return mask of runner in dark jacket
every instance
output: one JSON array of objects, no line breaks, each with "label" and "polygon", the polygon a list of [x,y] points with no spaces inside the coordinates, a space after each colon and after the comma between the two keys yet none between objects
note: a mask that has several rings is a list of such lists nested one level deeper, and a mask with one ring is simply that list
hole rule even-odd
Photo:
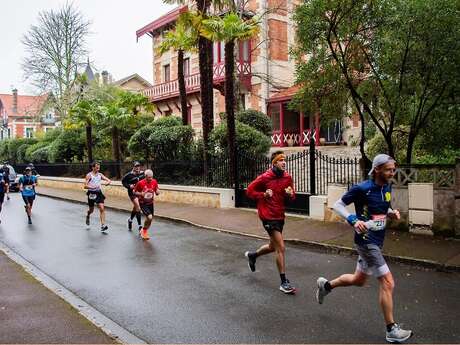
[{"label": "runner in dark jacket", "polygon": [[128,228],[131,232],[132,228],[133,219],[135,216],[137,221],[139,230],[143,229],[142,228],[141,221],[141,214],[139,202],[138,197],[134,193],[134,188],[137,183],[141,180],[145,178],[144,173],[141,169],[141,165],[138,161],[134,162],[132,170],[127,173],[122,179],[123,186],[127,189],[129,197],[133,205],[132,211],[129,219],[128,220]]},{"label": "runner in dark jacket", "polygon": [[257,177],[247,188],[247,196],[257,201],[258,213],[264,227],[270,237],[269,243],[262,246],[256,251],[248,251],[244,254],[248,259],[248,264],[251,271],[255,272],[255,265],[257,257],[274,252],[276,252],[276,262],[281,280],[280,290],[287,294],[291,294],[295,293],[295,289],[286,277],[285,270],[285,247],[282,233],[284,225],[285,211],[285,203],[287,199],[294,199],[295,195],[292,178],[285,170],[286,166],[285,156],[282,151],[278,151],[272,154],[272,167],[264,173]]}]

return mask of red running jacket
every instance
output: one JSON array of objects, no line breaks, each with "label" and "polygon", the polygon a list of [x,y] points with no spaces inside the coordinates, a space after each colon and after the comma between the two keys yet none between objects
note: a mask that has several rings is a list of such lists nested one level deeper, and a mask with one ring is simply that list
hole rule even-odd
[{"label": "red running jacket", "polygon": [[[246,193],[248,197],[257,201],[258,214],[261,220],[283,220],[285,217],[285,200],[290,197],[286,194],[285,189],[290,186],[294,190],[292,178],[286,171],[282,177],[277,177],[271,168],[264,173],[258,176],[248,187]],[[273,197],[264,197],[264,194],[267,189],[271,189],[273,192]],[[295,199],[295,193],[292,194],[291,200]]]}]

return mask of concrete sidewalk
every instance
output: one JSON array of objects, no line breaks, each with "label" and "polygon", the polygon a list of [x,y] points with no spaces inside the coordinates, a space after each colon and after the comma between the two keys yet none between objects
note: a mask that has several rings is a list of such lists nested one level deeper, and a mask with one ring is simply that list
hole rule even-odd
[{"label": "concrete sidewalk", "polygon": [[[423,235],[417,235],[396,231],[388,230],[384,247],[384,254],[391,260],[415,264],[427,267],[460,271],[460,240],[446,239]],[[222,209],[202,207],[186,204],[159,202],[155,204],[155,216],[184,222],[209,229],[260,238],[269,238],[262,227],[255,210],[239,209]],[[307,217],[297,216],[287,216],[284,234],[286,242],[298,243],[319,249],[350,254],[355,252],[353,248],[353,230],[345,223],[315,221]],[[38,194],[83,203],[88,202],[84,191],[79,191],[41,187],[37,187]],[[105,201],[106,206],[118,210],[131,211],[131,204],[127,198],[110,196]],[[85,217],[82,213],[82,223]]]},{"label": "concrete sidewalk", "polygon": [[108,344],[117,342],[105,334],[66,302],[36,280],[20,266],[11,260],[0,250],[0,270],[1,274],[0,285],[0,344],[15,343],[23,343],[36,344],[40,343],[87,344]]}]

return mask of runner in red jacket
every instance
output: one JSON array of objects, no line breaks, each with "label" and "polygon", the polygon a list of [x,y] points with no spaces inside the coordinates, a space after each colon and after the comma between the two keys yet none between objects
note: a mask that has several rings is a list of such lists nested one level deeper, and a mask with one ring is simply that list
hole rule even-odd
[{"label": "runner in red jacket", "polygon": [[149,240],[148,230],[150,226],[153,219],[154,211],[154,195],[159,195],[160,191],[158,185],[157,180],[153,178],[153,174],[152,170],[148,169],[144,172],[146,178],[142,180],[135,185],[133,192],[139,199],[140,209],[144,214],[146,218],[144,222],[144,227],[140,231],[140,237],[144,240]]},{"label": "runner in red jacket", "polygon": [[258,213],[265,229],[268,233],[270,237],[269,243],[262,246],[255,252],[248,251],[244,254],[248,259],[248,264],[251,271],[255,272],[255,265],[257,257],[274,252],[276,252],[276,262],[281,280],[280,290],[287,294],[291,294],[295,293],[295,289],[286,277],[285,270],[285,247],[282,233],[284,225],[286,199],[294,199],[295,195],[292,178],[285,170],[286,166],[285,156],[283,151],[277,151],[272,154],[272,167],[264,173],[257,177],[247,188],[247,197],[257,200]]}]

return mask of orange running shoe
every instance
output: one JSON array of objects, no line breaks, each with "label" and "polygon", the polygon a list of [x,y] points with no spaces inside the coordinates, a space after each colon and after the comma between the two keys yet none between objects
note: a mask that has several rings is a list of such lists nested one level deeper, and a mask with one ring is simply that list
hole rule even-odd
[{"label": "orange running shoe", "polygon": [[144,227],[141,231],[141,238],[144,240],[149,240],[150,238],[148,234],[148,230],[145,228]]}]

